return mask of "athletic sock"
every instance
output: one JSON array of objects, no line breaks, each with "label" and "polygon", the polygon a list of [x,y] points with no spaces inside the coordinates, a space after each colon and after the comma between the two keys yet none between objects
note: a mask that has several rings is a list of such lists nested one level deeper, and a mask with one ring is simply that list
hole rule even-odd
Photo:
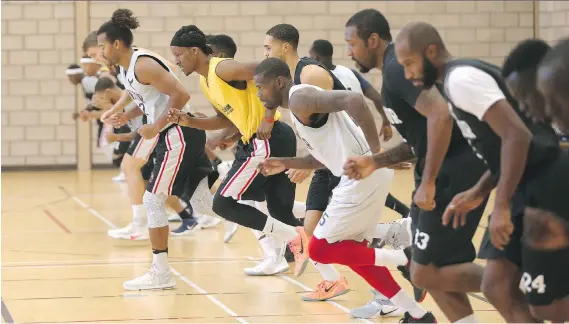
[{"label": "athletic sock", "polygon": [[267,217],[267,220],[262,232],[267,233],[272,233],[278,236],[287,242],[292,240],[296,238],[298,234],[293,226],[287,225],[271,217]]},{"label": "athletic sock", "polygon": [[403,289],[402,289],[394,295],[390,300],[394,305],[399,307],[408,312],[413,318],[418,319],[422,318],[428,312],[422,308],[419,304],[408,295],[407,295]]},{"label": "athletic sock", "polygon": [[407,217],[410,211],[409,207],[404,204],[401,202],[396,198],[390,194],[389,193],[386,199],[385,206],[393,210],[402,215],[403,218]]},{"label": "athletic sock", "polygon": [[322,276],[324,280],[335,282],[341,279],[341,276],[339,272],[330,264],[324,264],[316,262],[311,259],[310,260],[315,267],[321,275]]},{"label": "athletic sock", "polygon": [[397,266],[403,266],[408,263],[408,259],[403,250],[389,250],[381,248],[382,249],[375,249],[375,265],[380,266],[392,265]]},{"label": "athletic sock", "polygon": [[191,205],[188,205],[177,214],[183,219],[187,219],[194,218],[193,215],[193,210],[191,209]]},{"label": "athletic sock", "polygon": [[465,317],[454,322],[455,323],[480,323],[474,314],[472,314]]},{"label": "athletic sock", "polygon": [[380,223],[376,225],[376,228],[373,236],[374,238],[378,238],[384,240],[385,240],[391,226],[391,224],[389,223]]},{"label": "athletic sock", "polygon": [[157,250],[153,249],[153,263],[159,273],[164,273],[168,271],[169,270],[168,257],[168,248],[164,249],[166,250]]},{"label": "athletic sock", "polygon": [[133,218],[132,222],[134,226],[139,227],[147,227],[147,218],[145,205],[141,204],[139,205],[132,205],[133,217]]}]

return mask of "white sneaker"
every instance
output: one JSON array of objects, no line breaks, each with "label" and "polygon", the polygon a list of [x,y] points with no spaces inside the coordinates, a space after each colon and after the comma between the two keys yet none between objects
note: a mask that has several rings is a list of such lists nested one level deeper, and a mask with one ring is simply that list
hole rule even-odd
[{"label": "white sneaker", "polygon": [[120,172],[119,175],[116,176],[112,178],[112,181],[117,182],[122,182],[126,181],[126,177],[124,173],[122,172]]},{"label": "white sneaker", "polygon": [[284,272],[289,269],[289,265],[284,257],[284,256],[279,257],[275,256],[267,256],[262,262],[258,264],[254,267],[244,269],[245,274],[252,276],[269,276]]},{"label": "white sneaker", "polygon": [[410,217],[398,219],[392,223],[386,236],[386,244],[390,245],[395,249],[402,249],[407,247],[411,245],[412,243],[411,223],[412,221]]},{"label": "white sneaker", "polygon": [[233,160],[227,160],[222,162],[217,166],[217,170],[219,174],[219,179],[224,179],[234,162]]},{"label": "white sneaker", "polygon": [[265,234],[259,241],[264,253],[264,260],[254,267],[244,269],[245,274],[252,276],[268,276],[287,271],[289,267],[288,263],[285,258],[284,254],[286,247],[286,242],[282,241],[274,236]]},{"label": "white sneaker", "polygon": [[196,212],[196,218],[200,227],[203,229],[211,228],[216,226],[221,223],[221,219],[220,218],[207,215],[200,214]]},{"label": "white sneaker", "polygon": [[168,289],[176,287],[176,282],[173,274],[169,268],[167,272],[162,274],[158,273],[155,266],[153,264],[150,270],[145,274],[134,279],[124,282],[123,285],[124,289],[129,291],[138,290],[164,289]]},{"label": "white sneaker", "polygon": [[361,318],[368,319],[376,317],[401,317],[404,313],[403,309],[396,306],[388,299],[383,295],[373,288],[371,291],[373,295],[372,299],[365,305],[361,307],[350,310],[351,315],[356,318]]},{"label": "white sneaker", "polygon": [[225,224],[225,230],[224,239],[224,243],[228,243],[233,237],[236,233],[238,229],[239,225],[237,223],[229,222],[231,221],[226,221]]},{"label": "white sneaker", "polygon": [[124,227],[124,228],[109,230],[108,233],[109,236],[115,239],[132,240],[145,240],[149,239],[149,235],[148,228],[135,226],[131,223]]},{"label": "white sneaker", "polygon": [[168,220],[170,222],[181,222],[182,220],[178,213],[169,208],[167,208]]}]

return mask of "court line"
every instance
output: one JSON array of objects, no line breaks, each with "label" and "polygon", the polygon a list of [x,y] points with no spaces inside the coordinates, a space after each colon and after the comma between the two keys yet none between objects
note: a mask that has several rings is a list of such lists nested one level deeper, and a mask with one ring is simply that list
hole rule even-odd
[{"label": "court line", "polygon": [[[277,275],[277,276],[299,287],[308,291],[313,291],[311,288],[296,280],[286,275],[280,274]],[[335,302],[330,300],[326,300],[325,302],[335,307],[348,314],[350,314],[350,310],[347,308]],[[375,323],[366,319],[356,318],[358,320],[364,323],[371,324]]]},{"label": "court line", "polygon": [[1,299],[1,313],[2,317],[7,324],[10,324],[15,323],[15,322],[6,305],[3,299]]},{"label": "court line", "polygon": [[[247,324],[249,323],[240,317],[232,310],[227,306],[217,299],[211,295],[205,290],[193,282],[176,270],[170,266],[171,271],[183,281],[187,284],[199,291],[207,298],[227,313],[233,317],[238,321],[243,324]],[[110,227],[114,229],[117,228],[112,222],[107,219],[101,214],[89,206],[77,197],[73,195],[62,186],[61,185],[61,189],[68,193],[71,198],[78,203],[83,207],[88,209],[89,212],[104,222]]]},{"label": "court line", "polygon": [[56,216],[47,209],[44,208],[43,210],[46,215],[59,227],[65,232],[68,234],[72,234],[72,233]]}]

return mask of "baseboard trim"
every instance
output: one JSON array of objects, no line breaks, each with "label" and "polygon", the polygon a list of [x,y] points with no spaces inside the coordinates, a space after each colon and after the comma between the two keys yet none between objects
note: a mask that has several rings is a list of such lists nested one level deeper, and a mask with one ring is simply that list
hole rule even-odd
[{"label": "baseboard trim", "polygon": [[[28,171],[32,172],[39,171],[77,171],[77,164],[66,164],[64,165],[35,165],[5,166],[1,166],[0,171],[3,172],[19,172]],[[117,169],[117,167],[111,164],[96,164],[92,165],[92,170],[102,170]]]}]

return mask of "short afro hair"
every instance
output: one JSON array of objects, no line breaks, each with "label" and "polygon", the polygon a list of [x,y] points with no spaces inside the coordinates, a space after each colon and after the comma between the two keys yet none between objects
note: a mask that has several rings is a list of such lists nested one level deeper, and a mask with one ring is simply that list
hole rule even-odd
[{"label": "short afro hair", "polygon": [[230,36],[222,34],[217,35],[210,35],[206,36],[206,44],[211,46],[212,45],[222,52],[228,57],[233,58],[235,57],[237,51],[237,47],[235,42]]},{"label": "short afro hair", "polygon": [[506,78],[510,76],[514,72],[520,72],[531,69],[537,69],[540,61],[544,58],[551,48],[545,41],[538,39],[528,39],[519,43],[510,53],[505,59],[502,70],[502,76]]},{"label": "short afro hair", "polygon": [[377,10],[373,9],[365,9],[358,12],[351,17],[346,23],[346,27],[354,26],[357,30],[357,34],[361,39],[366,40],[374,33],[378,34],[379,37],[385,41],[392,41],[392,37],[389,24],[387,20],[383,14]]},{"label": "short afro hair", "polygon": [[267,58],[260,63],[256,68],[255,75],[259,75],[266,76],[273,79],[279,77],[284,77],[288,79],[292,79],[291,78],[290,70],[287,64],[283,61],[277,58]]},{"label": "short afro hair", "polygon": [[95,85],[95,87],[94,91],[97,92],[103,91],[108,89],[112,89],[117,86],[116,85],[116,84],[111,78],[107,77],[103,77],[99,79]]},{"label": "short afro hair", "polygon": [[272,37],[281,41],[289,43],[295,50],[298,48],[299,40],[299,33],[296,27],[289,24],[278,24],[269,29],[266,33],[266,35],[272,36]]},{"label": "short afro hair", "polygon": [[317,54],[324,57],[332,57],[333,55],[333,46],[328,40],[320,39],[313,42],[312,47],[313,51]]}]

